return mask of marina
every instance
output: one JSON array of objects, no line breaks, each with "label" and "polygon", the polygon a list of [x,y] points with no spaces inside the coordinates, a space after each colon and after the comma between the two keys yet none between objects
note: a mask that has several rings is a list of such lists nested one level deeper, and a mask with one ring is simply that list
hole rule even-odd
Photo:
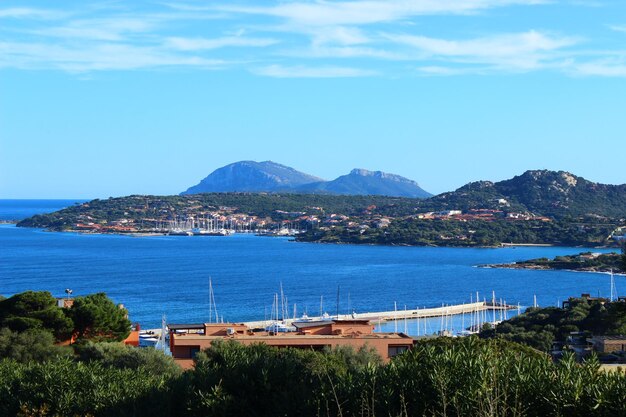
[{"label": "marina", "polygon": [[[487,249],[329,245],[290,242],[288,238],[257,237],[252,234],[236,233],[227,238],[209,236],[201,239],[189,239],[172,236],[157,236],[147,239],[116,235],[50,233],[35,229],[18,228],[13,225],[0,225],[0,275],[2,279],[1,293],[6,296],[28,290],[46,289],[61,297],[65,288],[73,289],[75,297],[102,291],[128,308],[131,321],[139,323],[143,329],[160,328],[162,315],[166,313],[169,323],[202,323],[209,320],[208,276],[213,276],[216,296],[220,306],[220,322],[271,322],[272,299],[281,282],[289,296],[290,312],[274,314],[274,318],[293,317],[293,304],[297,304],[296,318],[306,313],[311,317],[321,317],[326,312],[344,317],[354,314],[388,325],[402,329],[404,317],[408,322],[407,327],[417,327],[412,318],[430,322],[428,335],[441,329],[440,314],[450,312],[449,321],[458,321],[458,329],[469,327],[476,291],[480,292],[480,300],[490,302],[492,289],[511,306],[531,306],[536,293],[539,306],[558,305],[569,296],[586,293],[610,296],[610,281],[601,274],[561,271],[511,270],[476,268],[479,264],[503,263],[526,259],[579,253],[587,248],[551,247],[528,247]],[[624,276],[615,275],[615,285],[620,292],[626,284]],[[491,310],[481,307],[491,323]],[[320,296],[325,300],[325,309],[320,312]],[[338,284],[341,288],[340,300],[336,302]],[[593,252],[610,252],[603,248]],[[464,313],[467,326],[462,327]],[[516,310],[505,310],[511,315]]]},{"label": "marina", "polygon": [[[441,307],[406,309],[386,311],[342,314],[332,316],[326,315],[311,317],[307,316],[296,318],[292,317],[281,320],[283,324],[289,326],[296,322],[304,320],[309,321],[322,321],[334,319],[341,320],[368,320],[375,324],[391,321],[425,319],[467,314],[477,319],[468,321],[477,323],[487,322],[485,312],[492,312],[491,317],[497,317],[496,312],[501,312],[512,310],[518,310],[519,306],[512,306],[504,304],[483,301],[478,302],[452,305],[445,305]],[[264,320],[262,321],[250,321],[242,323],[251,328],[264,328],[271,324],[271,321]]]}]

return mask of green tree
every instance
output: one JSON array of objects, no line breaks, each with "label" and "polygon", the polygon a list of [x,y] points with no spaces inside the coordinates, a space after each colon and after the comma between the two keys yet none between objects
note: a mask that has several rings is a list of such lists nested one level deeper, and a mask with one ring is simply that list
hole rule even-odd
[{"label": "green tree", "polygon": [[107,297],[105,293],[99,293],[81,297],[77,297],[69,313],[74,323],[74,328],[77,338],[82,339],[87,339],[95,341],[120,341],[125,339],[130,333],[130,322],[127,317],[127,310],[117,306]]},{"label": "green tree", "polygon": [[71,319],[67,317],[66,311],[58,307],[56,299],[48,291],[27,291],[0,301],[0,327],[6,327],[14,331],[21,332],[33,329],[40,329],[49,330],[57,340],[65,340],[70,336],[73,326]]},{"label": "green tree", "polygon": [[622,271],[626,272],[626,242],[625,240],[622,244],[621,248],[622,252],[621,259],[621,265]]},{"label": "green tree", "polygon": [[60,357],[68,357],[73,356],[72,350],[68,347],[56,346],[54,337],[50,332],[45,330],[31,329],[21,332],[17,332],[13,331],[8,328],[0,328],[0,358],[5,358],[12,359],[18,362],[25,363],[32,361],[40,362]]}]

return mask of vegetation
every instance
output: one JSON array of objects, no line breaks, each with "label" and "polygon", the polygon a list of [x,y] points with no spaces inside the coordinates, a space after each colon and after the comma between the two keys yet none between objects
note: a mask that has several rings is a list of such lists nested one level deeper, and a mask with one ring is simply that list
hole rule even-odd
[{"label": "vegetation", "polygon": [[[62,315],[51,313],[50,293],[26,292],[0,301],[3,323],[0,327],[0,416],[228,416],[233,415],[264,416],[410,416],[414,415],[587,416],[621,415],[626,398],[626,376],[623,372],[601,373],[596,357],[578,365],[570,355],[556,364],[539,351],[515,342],[515,332],[506,332],[506,323],[498,326],[493,334],[483,330],[483,340],[476,337],[457,339],[442,338],[419,341],[412,350],[396,357],[389,363],[383,363],[374,350],[365,347],[355,352],[347,347],[323,351],[303,349],[281,349],[261,344],[244,346],[233,341],[216,342],[212,347],[197,354],[194,369],[183,372],[170,357],[152,348],[134,348],[115,342],[101,342],[122,337],[122,325],[128,326],[124,310],[118,309],[103,293],[78,298],[71,309],[56,308]],[[516,325],[529,335],[518,337],[527,344],[537,332],[547,339],[564,336],[567,329],[591,329],[609,334],[626,331],[626,303],[599,304],[582,302],[573,302],[569,310],[552,309],[534,310],[519,318]],[[65,319],[71,320],[70,331],[82,337],[69,348],[56,345],[53,333]],[[16,323],[30,323],[26,329],[10,329]],[[532,342],[533,346],[544,349],[543,344]]]},{"label": "vegetation", "polygon": [[74,301],[73,305],[69,311],[69,315],[73,321],[76,334],[79,339],[90,339],[100,341],[120,341],[125,339],[130,334],[130,322],[127,317],[127,311],[117,306],[107,297],[105,293],[99,293],[81,297],[77,297]]},{"label": "vegetation", "polygon": [[321,352],[291,349],[279,349],[262,345],[243,346],[233,342],[219,343],[198,355],[195,369],[182,373],[156,373],[147,366],[117,367],[98,360],[78,361],[65,358],[41,363],[20,364],[10,360],[0,361],[0,416],[225,416],[236,415],[259,416],[422,416],[474,415],[479,416],[589,416],[622,415],[626,396],[626,376],[621,372],[599,372],[599,365],[595,358],[578,365],[571,355],[556,364],[546,356],[526,347],[502,340],[483,340],[473,337],[460,339],[436,339],[420,342],[410,351],[385,364],[370,360],[366,352]]},{"label": "vegetation", "polygon": [[21,332],[13,331],[5,327],[0,329],[0,358],[8,358],[20,363],[26,363],[34,361],[38,362],[42,362],[62,357],[71,357],[73,353],[71,348],[62,346],[55,345],[55,341],[53,336],[49,331],[43,330],[31,329]]},{"label": "vegetation", "polygon": [[571,332],[588,332],[595,335],[611,335],[626,334],[626,302],[603,302],[599,300],[580,298],[579,299],[570,299],[568,308],[549,307],[545,308],[528,308],[525,313],[498,324],[494,329],[489,328],[482,331],[480,335],[483,338],[496,338],[525,344],[545,352],[549,352],[554,341],[564,342]]},{"label": "vegetation", "polygon": [[606,238],[617,225],[613,223],[572,223],[565,221],[556,221],[548,222],[531,220],[514,222],[505,220],[484,221],[478,220],[460,221],[442,220],[403,219],[394,221],[386,228],[370,228],[362,230],[339,227],[325,230],[315,229],[297,237],[301,241],[329,243],[404,245],[493,246],[503,243],[522,244],[553,244],[570,246],[589,245],[593,246],[606,244]]},{"label": "vegetation", "polygon": [[616,253],[594,255],[590,252],[585,252],[577,255],[558,256],[553,259],[541,258],[524,261],[520,261],[510,264],[503,264],[487,265],[488,267],[526,269],[560,269],[595,272],[608,272],[613,271],[617,272],[621,270],[624,256]]},{"label": "vegetation", "polygon": [[[58,231],[73,230],[79,223],[110,227],[122,221],[138,230],[144,225],[148,229],[175,219],[196,218],[212,213],[223,215],[242,214],[253,217],[264,223],[279,227],[282,221],[289,220],[308,232],[298,236],[298,240],[310,242],[416,245],[492,246],[502,243],[580,245],[600,245],[615,244],[611,237],[614,231],[625,229],[626,208],[619,203],[626,200],[626,186],[612,186],[610,194],[603,186],[569,189],[557,181],[560,177],[548,181],[549,174],[530,181],[525,176],[512,183],[472,183],[452,193],[446,193],[427,199],[420,199],[378,196],[356,196],[309,194],[237,193],[215,193],[175,196],[133,196],[90,201],[52,213],[33,216],[17,224],[22,227],[38,227]],[[461,210],[465,214],[475,210],[487,210],[494,214],[492,218],[471,217],[467,219],[422,219],[415,215],[445,210]],[[392,220],[388,227],[376,227],[376,222],[382,218]],[[326,222],[331,214],[340,215],[342,219],[338,224]],[[521,216],[527,219],[506,218],[507,213]],[[299,217],[302,213],[317,219],[312,221]]]},{"label": "vegetation", "polygon": [[190,210],[197,211],[217,210],[221,207],[233,208],[235,213],[242,213],[277,220],[288,218],[277,211],[292,212],[306,211],[316,213],[342,213],[350,216],[362,214],[367,207],[376,206],[378,214],[392,216],[413,215],[421,200],[417,199],[379,196],[348,196],[305,194],[235,193],[210,193],[205,194],[174,196],[139,196],[139,195],[101,200],[97,199],[86,203],[77,205],[52,213],[33,216],[18,223],[18,227],[35,227],[62,230],[70,228],[84,216],[88,216],[97,222],[117,220],[123,218],[138,221],[148,218],[172,218],[183,215]]},{"label": "vegetation", "polygon": [[0,328],[6,328],[16,332],[24,332],[30,330],[43,330],[51,332],[57,341],[68,339],[72,332],[73,326],[72,320],[67,315],[65,310],[58,308],[56,299],[47,291],[27,291],[0,301]]}]

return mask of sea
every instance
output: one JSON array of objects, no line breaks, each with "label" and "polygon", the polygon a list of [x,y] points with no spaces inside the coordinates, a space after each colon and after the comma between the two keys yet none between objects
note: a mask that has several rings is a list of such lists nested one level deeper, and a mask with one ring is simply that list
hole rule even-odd
[{"label": "sea", "polygon": [[[587,293],[603,296],[610,294],[610,279],[606,274],[559,271],[542,271],[481,268],[477,265],[510,262],[590,251],[606,253],[615,250],[600,248],[523,246],[495,248],[403,247],[298,243],[289,238],[237,234],[225,237],[182,236],[135,237],[129,236],[47,232],[41,229],[19,228],[12,224],[1,224],[0,229],[0,293],[5,297],[28,290],[46,290],[58,297],[65,297],[65,289],[72,289],[74,297],[102,291],[128,309],[131,321],[139,323],[145,328],[160,328],[163,316],[168,323],[201,323],[209,320],[209,279],[213,287],[219,317],[225,321],[237,322],[269,319],[274,296],[282,291],[289,305],[289,315],[306,313],[311,316],[324,312],[345,314],[442,306],[467,302],[477,298],[490,300],[494,291],[497,299],[524,309],[532,304],[535,295],[539,306],[558,305],[569,297]],[[17,220],[69,206],[83,200],[0,200],[0,220]],[[421,323],[409,320],[383,324],[378,331],[403,331],[415,335],[429,334],[443,328],[444,320],[436,318]],[[445,318],[445,327],[457,332],[469,324],[470,317]],[[626,276],[615,276],[617,291],[626,292]]]}]

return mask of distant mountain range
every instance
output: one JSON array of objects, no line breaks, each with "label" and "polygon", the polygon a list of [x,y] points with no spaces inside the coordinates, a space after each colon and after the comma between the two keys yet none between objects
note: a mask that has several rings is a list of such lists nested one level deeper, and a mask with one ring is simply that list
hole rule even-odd
[{"label": "distant mountain range", "polygon": [[180,194],[192,194],[216,192],[273,192],[314,194],[365,195],[382,195],[398,197],[427,198],[433,196],[420,187],[416,182],[400,176],[379,171],[370,171],[363,169],[354,169],[348,174],[331,181],[326,181],[320,178],[300,172],[290,167],[269,161],[260,162],[250,161],[241,161],[224,166],[214,171],[198,184]]}]

